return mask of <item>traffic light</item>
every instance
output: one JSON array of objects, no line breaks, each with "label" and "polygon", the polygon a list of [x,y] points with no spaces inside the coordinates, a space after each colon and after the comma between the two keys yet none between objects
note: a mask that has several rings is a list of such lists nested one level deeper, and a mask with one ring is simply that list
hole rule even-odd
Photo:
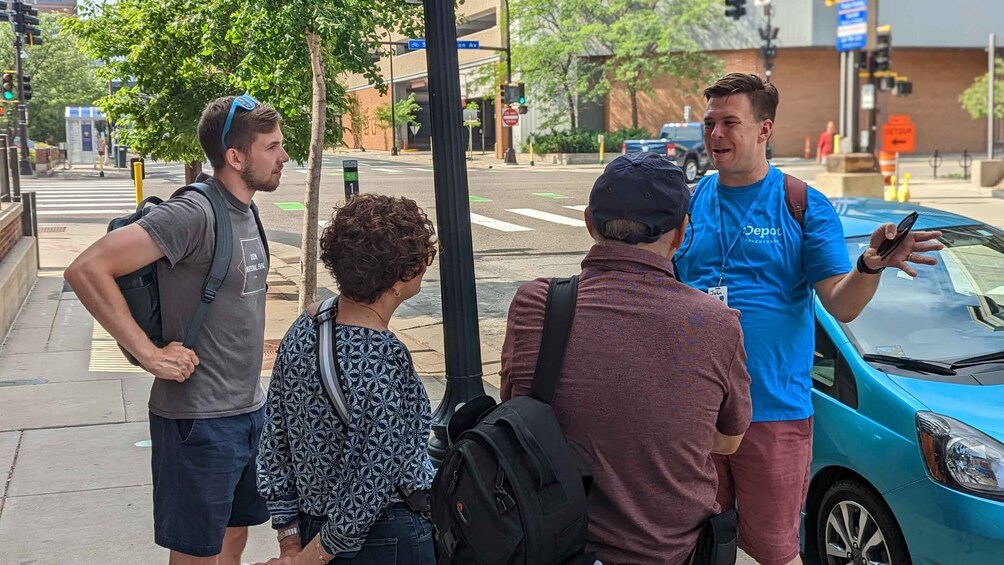
[{"label": "traffic light", "polygon": [[503,104],[518,104],[522,105],[526,103],[525,91],[525,87],[524,83],[518,83],[514,84],[501,84],[501,96]]},{"label": "traffic light", "polygon": [[31,77],[30,75],[22,75],[20,79],[21,90],[25,101],[30,100],[32,96]]},{"label": "traffic light", "polygon": [[14,74],[8,71],[2,74],[2,84],[0,84],[0,89],[2,89],[2,93],[3,101],[13,101],[17,98],[14,85]]},{"label": "traffic light", "polygon": [[525,90],[525,84],[521,82],[517,84],[517,88],[516,95],[517,93],[516,101],[520,106],[525,105],[526,101]]},{"label": "traffic light", "polygon": [[872,54],[872,72],[880,72],[889,71],[891,67],[891,26],[886,25],[876,28],[876,39],[875,48]]},{"label": "traffic light", "polygon": [[13,21],[15,34],[23,35],[26,43],[33,46],[42,44],[41,31],[39,25],[38,11],[30,6],[19,2],[14,2],[12,6],[13,12]]},{"label": "traffic light", "polygon": [[912,82],[908,80],[904,78],[898,78],[892,91],[892,94],[896,96],[907,96],[912,94]]},{"label": "traffic light", "polygon": [[747,12],[745,5],[746,5],[746,0],[725,0],[726,8],[725,13],[726,17],[730,17],[735,20],[741,19]]}]

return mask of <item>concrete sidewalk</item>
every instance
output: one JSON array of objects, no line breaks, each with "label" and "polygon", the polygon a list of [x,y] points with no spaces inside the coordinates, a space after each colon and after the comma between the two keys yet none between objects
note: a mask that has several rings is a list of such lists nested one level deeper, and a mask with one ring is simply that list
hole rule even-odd
[{"label": "concrete sidewalk", "polygon": [[[97,325],[62,278],[63,269],[106,229],[100,224],[75,224],[58,234],[44,234],[40,241],[42,264],[38,279],[0,350],[0,564],[115,564],[166,563],[167,552],[153,544],[152,501],[147,402],[153,376],[128,364],[109,335]],[[266,346],[262,382],[266,387],[275,349],[291,322],[298,316],[295,277],[298,268],[275,258],[268,279]],[[443,356],[439,351],[396,327],[397,334],[411,350],[434,407],[438,405],[445,389]],[[244,561],[253,562],[278,555],[274,533],[268,525],[253,528]]]}]

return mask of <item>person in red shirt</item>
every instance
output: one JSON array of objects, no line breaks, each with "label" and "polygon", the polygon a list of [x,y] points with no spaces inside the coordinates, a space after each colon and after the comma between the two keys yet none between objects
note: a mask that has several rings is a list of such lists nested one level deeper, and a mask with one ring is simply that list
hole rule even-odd
[{"label": "person in red shirt", "polygon": [[836,128],[833,121],[829,121],[824,132],[821,132],[817,145],[816,159],[817,163],[824,163],[827,156],[833,153],[834,148],[833,144]]},{"label": "person in red shirt", "polygon": [[[594,479],[588,501],[587,549],[605,565],[681,565],[690,563],[702,524],[721,509],[716,502],[718,479],[712,455],[734,453],[751,421],[750,381],[738,312],[712,296],[681,283],[676,278],[672,257],[683,241],[688,219],[690,192],[681,169],[664,157],[651,153],[631,153],[612,161],[593,186],[585,216],[587,230],[595,242],[582,262],[575,314],[566,353],[552,405],[567,440],[590,457]],[[542,277],[521,286],[510,307],[501,360],[501,400],[529,394],[542,336],[548,279]]]}]

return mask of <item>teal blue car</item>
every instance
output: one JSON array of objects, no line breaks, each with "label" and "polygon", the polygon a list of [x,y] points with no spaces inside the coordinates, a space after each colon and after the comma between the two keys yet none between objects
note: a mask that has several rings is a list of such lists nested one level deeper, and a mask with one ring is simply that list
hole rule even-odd
[{"label": "teal blue car", "polygon": [[833,200],[842,222],[851,262],[867,247],[870,233],[883,222],[898,222],[911,211],[920,213],[914,230],[942,230],[944,247],[937,266],[918,265],[916,279],[894,269],[885,269],[876,295],[860,316],[849,324],[838,323],[816,300],[816,345],[813,371],[815,426],[810,488],[803,516],[803,553],[807,561],[829,565],[1004,564],[1004,231],[963,216],[914,205],[859,199]]}]

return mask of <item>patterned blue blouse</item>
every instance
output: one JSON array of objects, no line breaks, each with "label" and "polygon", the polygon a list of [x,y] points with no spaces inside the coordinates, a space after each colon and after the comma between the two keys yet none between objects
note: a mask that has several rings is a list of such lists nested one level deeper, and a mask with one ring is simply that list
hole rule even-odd
[{"label": "patterned blue blouse", "polygon": [[336,325],[342,384],[352,417],[347,431],[343,426],[325,393],[316,361],[316,333],[312,318],[305,312],[295,321],[280,344],[269,387],[266,415],[257,461],[257,487],[267,503],[274,525],[277,529],[297,519],[298,511],[315,516],[329,516],[319,536],[326,552],[336,554],[360,549],[373,522],[392,503],[402,501],[396,487],[429,488],[435,473],[427,452],[431,421],[430,402],[405,346],[391,333],[356,326]]}]

